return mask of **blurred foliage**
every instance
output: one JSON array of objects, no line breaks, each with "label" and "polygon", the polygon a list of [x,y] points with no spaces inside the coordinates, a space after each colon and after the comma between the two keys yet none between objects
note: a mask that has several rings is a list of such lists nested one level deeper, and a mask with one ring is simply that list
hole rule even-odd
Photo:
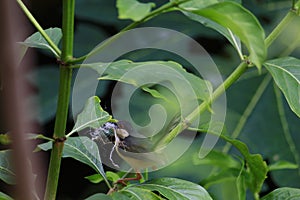
[{"label": "blurred foliage", "polygon": [[[250,152],[262,154],[263,158],[270,164],[283,160],[295,163],[300,152],[299,118],[291,110],[284,99],[284,110],[289,129],[289,135],[285,134],[278,110],[278,105],[273,83],[269,82],[263,94],[259,99],[255,108],[249,117],[238,138],[246,143]],[[108,37],[116,33],[124,27],[129,24],[130,20],[120,20],[117,13],[116,2],[104,0],[76,0],[76,6],[75,49],[75,56],[81,56],[92,50],[98,44]],[[195,38],[209,53],[217,65],[224,78],[234,69],[239,62],[239,58],[233,47],[218,33],[188,18],[179,12],[171,12],[156,17],[142,25],[168,28],[179,31]],[[226,92],[228,109],[225,125],[229,136],[234,130],[240,119],[264,78],[266,71],[260,75],[254,70],[249,72]],[[33,74],[37,78],[33,84],[37,88],[40,110],[39,121],[44,125],[50,122],[54,117],[57,98],[58,72],[57,67],[53,65],[54,60],[49,59],[49,55],[44,52],[40,52],[39,56],[51,62],[46,65],[40,65]],[[199,164],[198,152],[199,146],[203,139],[204,134],[199,134],[190,149],[178,160],[169,167],[149,174],[151,178],[168,176],[180,178],[198,183],[204,180],[213,168],[213,163]],[[259,20],[267,35],[290,8],[292,1],[270,0],[250,0],[242,2]],[[291,54],[295,57],[300,57],[300,41],[292,41],[291,38],[299,38],[300,29],[298,17],[286,29],[284,33],[275,41],[269,49],[268,57],[272,58],[284,55]],[[276,187],[300,187],[300,169],[277,170],[269,173],[262,192],[272,191]],[[208,188],[214,199],[237,199],[236,180],[223,181]],[[125,57],[135,61],[158,60],[174,60],[180,63],[188,69],[185,62],[171,54],[148,54],[141,51],[129,54]],[[103,107],[109,106],[111,89],[115,82],[109,82],[102,87],[98,88]],[[86,189],[78,190],[74,193],[66,194],[68,197],[59,196],[58,199],[82,199],[90,194],[89,187],[93,187],[87,181]],[[149,94],[142,91],[137,91],[141,96],[131,101],[143,102],[143,108],[148,110],[145,105],[153,103],[148,101]],[[141,113],[141,105],[132,103],[133,112]],[[137,120],[141,123],[149,120],[149,116],[143,116],[139,115]],[[293,152],[288,137],[290,137],[295,144],[297,155]],[[221,151],[225,142],[220,140],[216,148],[217,151]],[[289,52],[290,45],[299,45],[293,52]],[[154,3],[158,6],[168,1],[155,0]],[[240,155],[235,149],[231,148],[229,152],[233,155]],[[62,191],[65,187],[69,184],[62,184]],[[46,64],[43,59],[40,64]],[[47,16],[51,19],[51,13]],[[39,18],[38,12],[35,17]],[[252,195],[248,195],[250,200]],[[230,156],[229,160],[233,162]]]}]

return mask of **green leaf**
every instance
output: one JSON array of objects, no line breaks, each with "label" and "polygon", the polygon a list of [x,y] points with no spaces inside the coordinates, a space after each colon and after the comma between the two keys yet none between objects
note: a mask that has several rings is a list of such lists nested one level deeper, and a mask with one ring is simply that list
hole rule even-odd
[{"label": "green leaf", "polygon": [[11,155],[11,150],[3,150],[5,151],[0,151],[0,179],[2,180],[8,184],[15,184],[15,172],[14,174],[10,159]]},{"label": "green leaf", "polygon": [[197,200],[201,199],[206,200],[210,200],[212,199],[206,190],[202,187],[201,186],[191,182],[175,178],[161,178],[159,179],[153,180],[144,184],[140,185],[132,186],[135,187],[142,188],[147,190],[156,191],[160,193],[163,196],[168,199],[177,200]]},{"label": "green leaf", "polygon": [[107,122],[112,119],[111,115],[110,115],[105,111],[103,109],[100,105],[100,100],[97,96],[93,96],[88,99],[83,110],[78,116],[75,124],[73,129],[69,134],[69,135],[75,132],[77,132],[84,129],[85,128],[89,127],[94,128],[98,128],[106,122]]},{"label": "green leaf", "polygon": [[193,157],[193,164],[198,165],[210,165],[219,167],[224,168],[225,166],[228,168],[240,168],[241,164],[230,155],[225,153],[213,150],[205,157],[206,158],[200,159],[198,155],[195,154]]},{"label": "green leaf", "polygon": [[9,137],[8,133],[4,134],[0,134],[0,144],[5,145],[7,145],[11,143],[11,141]]},{"label": "green leaf", "polygon": [[262,198],[261,200],[296,200],[300,199],[300,189],[296,188],[293,188],[283,187],[275,190],[270,193]]},{"label": "green leaf", "polygon": [[300,117],[300,60],[292,57],[284,57],[286,58],[281,58],[268,61],[264,64],[265,66],[271,74],[278,87],[280,88],[284,95],[287,100],[288,103],[293,112],[299,117]]},{"label": "green leaf", "polygon": [[[127,187],[120,191],[120,193],[125,195],[131,200],[144,200],[149,199],[154,200],[158,200],[163,199],[157,195],[150,190],[137,187]],[[118,196],[114,197],[114,195],[113,194],[113,199],[118,200],[121,198]]]},{"label": "green leaf", "polygon": [[154,89],[152,89],[148,87],[142,87],[142,89],[150,94],[154,97],[156,98],[160,98],[166,101],[168,101],[168,99],[163,95],[161,93]]},{"label": "green leaf", "polygon": [[206,188],[208,188],[213,185],[221,183],[226,182],[229,180],[233,180],[237,179],[238,176],[240,172],[240,170],[236,168],[226,168],[226,169],[219,172],[213,174],[209,176],[203,180],[201,181],[201,185],[202,185]]},{"label": "green leaf", "polygon": [[27,135],[26,133],[26,138],[30,140],[43,139],[43,140],[54,141],[54,139],[50,138],[47,137],[41,134],[28,133]]},{"label": "green leaf", "polygon": [[225,136],[221,136],[222,138],[236,147],[243,156],[246,161],[247,166],[250,177],[249,178],[249,187],[253,193],[259,193],[261,189],[263,183],[266,178],[267,173],[268,169],[267,165],[265,161],[263,161],[262,156],[259,154],[250,154],[249,150],[246,144],[240,141],[235,139],[231,139]]},{"label": "green leaf", "polygon": [[99,174],[95,174],[93,175],[87,176],[84,178],[88,179],[91,183],[97,184],[103,181],[104,180],[102,176]]},{"label": "green leaf", "polygon": [[[97,173],[101,174],[107,184],[109,182],[106,178],[104,170],[102,165],[98,147],[96,143],[87,137],[67,137],[69,138],[65,141],[64,146],[62,157],[67,158],[65,157],[70,157],[83,163],[93,168]],[[39,148],[45,151],[52,149],[52,142],[49,142],[38,145],[38,149]]]},{"label": "green leaf", "polygon": [[[85,177],[87,179],[91,182],[95,184],[97,184],[103,181],[104,180],[102,176],[99,174],[95,174]],[[107,171],[106,174],[107,179],[113,182],[115,182],[120,179],[120,176],[116,173],[109,171]]]},{"label": "green leaf", "polygon": [[182,12],[188,17],[193,20],[199,22],[204,25],[217,31],[228,39],[229,42],[234,46],[235,46],[235,43],[229,32],[228,28],[225,27],[213,21],[208,18],[202,16],[189,11],[187,12],[183,10],[192,10],[201,9],[217,3],[219,2],[218,0],[202,1],[193,0],[191,1],[187,1],[189,2],[180,5],[179,7],[182,8]]},{"label": "green leaf", "polygon": [[14,199],[9,196],[1,192],[0,193],[0,200],[12,200]]},{"label": "green leaf", "polygon": [[109,171],[107,171],[106,174],[107,179],[113,182],[115,182],[119,180],[120,178],[120,176],[116,173]]},{"label": "green leaf", "polygon": [[[23,46],[28,47],[36,48],[49,50],[57,57],[59,57],[55,51],[48,43],[39,32],[36,32],[25,40],[24,42],[20,42],[20,44],[25,45]],[[54,43],[54,44],[58,45],[62,37],[62,32],[60,28],[50,28],[46,30],[45,31],[50,38]],[[27,47],[25,50],[26,53]]]},{"label": "green leaf", "polygon": [[117,6],[119,14],[119,19],[131,19],[134,21],[138,21],[142,19],[151,12],[151,9],[156,6],[155,5],[154,3],[140,3],[139,1],[135,0],[117,0]]},{"label": "green leaf", "polygon": [[85,199],[86,200],[113,200],[113,198],[107,195],[102,193],[97,193],[99,194],[95,194]]},{"label": "green leaf", "polygon": [[200,8],[190,7],[184,7],[185,4],[181,5],[181,9],[186,12],[190,12],[210,20],[205,20],[201,18],[192,17],[192,19],[196,20],[215,29],[229,39],[232,44],[233,42],[232,38],[226,28],[229,28],[246,46],[250,54],[249,58],[251,62],[255,64],[259,70],[266,57],[266,49],[264,41],[265,35],[264,31],[260,24],[254,15],[249,11],[239,4],[234,2],[222,2],[211,5],[210,6],[210,2],[208,7],[202,6]]},{"label": "green leaf", "polygon": [[[167,81],[171,81],[173,87],[175,82],[176,88],[181,82],[187,81],[191,85],[194,92],[197,98],[204,101],[209,99],[212,92],[212,88],[211,84],[207,81],[205,81],[198,77],[192,74],[187,72],[182,66],[177,63],[169,61],[169,62],[160,61],[138,62],[132,62],[128,60],[120,60],[110,64],[106,63],[101,63],[87,64],[86,67],[89,67],[97,71],[102,77],[99,78],[102,80],[114,80],[119,81],[130,84],[136,86],[141,86],[146,92],[150,91],[145,88],[150,86],[145,86],[144,82],[152,77],[159,78],[160,82]],[[174,73],[161,73],[165,72],[163,67],[161,71],[156,71],[152,69],[152,66],[166,67],[166,70],[175,70]],[[183,97],[185,94],[185,88],[177,88],[177,91],[181,92]],[[128,73],[130,70],[130,77],[123,75]],[[189,98],[189,96],[187,95],[184,97]],[[141,66],[143,70],[139,70]],[[152,95],[154,93],[150,90]],[[182,75],[181,78],[178,74]]]},{"label": "green leaf", "polygon": [[290,169],[297,169],[298,167],[298,165],[290,162],[281,160],[282,161],[279,161],[275,163],[268,166],[270,172],[271,171],[275,170]]}]

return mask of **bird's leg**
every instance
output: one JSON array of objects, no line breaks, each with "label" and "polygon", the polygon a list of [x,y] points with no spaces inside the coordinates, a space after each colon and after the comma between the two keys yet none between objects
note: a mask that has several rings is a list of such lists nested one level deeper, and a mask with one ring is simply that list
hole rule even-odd
[{"label": "bird's leg", "polygon": [[141,179],[142,177],[141,173],[138,171],[136,173],[136,177],[127,178],[123,178],[118,180],[117,183],[120,183],[124,185],[128,185],[125,183],[128,181],[137,181]]}]

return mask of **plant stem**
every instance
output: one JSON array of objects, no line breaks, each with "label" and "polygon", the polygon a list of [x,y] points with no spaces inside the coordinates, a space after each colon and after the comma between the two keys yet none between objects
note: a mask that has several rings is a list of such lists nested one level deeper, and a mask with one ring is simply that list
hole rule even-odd
[{"label": "plant stem", "polygon": [[[60,65],[60,78],[59,89],[58,104],[55,122],[54,132],[53,137],[56,140],[53,144],[49,166],[47,182],[46,191],[44,199],[47,200],[55,200],[57,190],[61,161],[62,153],[64,145],[66,127],[69,102],[71,88],[72,68],[66,65]],[[62,63],[66,63],[70,59],[72,58],[73,54],[74,20],[75,0],[63,0],[63,20],[62,29],[63,33],[62,44],[62,58],[61,56]]]},{"label": "plant stem", "polygon": [[292,10],[291,9],[288,13],[275,28],[269,35],[265,40],[265,44],[267,48],[273,43],[273,42],[280,34],[288,24],[292,20],[298,15]]},{"label": "plant stem", "polygon": [[164,146],[170,142],[179,134],[185,129],[187,128],[189,123],[193,122],[196,118],[208,108],[212,102],[225,92],[225,90],[231,86],[245,71],[247,69],[248,65],[246,62],[242,62],[230,75],[224,82],[224,83],[219,86],[213,93],[210,100],[209,101],[205,101],[202,103],[189,115],[180,123],[169,133],[163,137],[160,141],[157,146],[157,149],[163,148]]},{"label": "plant stem", "polygon": [[40,33],[43,37],[45,39],[55,52],[57,57],[60,57],[61,53],[60,49],[58,48],[47,34],[44,30],[39,24],[30,12],[22,1],[23,0],[16,0],[20,7],[23,11],[27,17],[32,23]]}]

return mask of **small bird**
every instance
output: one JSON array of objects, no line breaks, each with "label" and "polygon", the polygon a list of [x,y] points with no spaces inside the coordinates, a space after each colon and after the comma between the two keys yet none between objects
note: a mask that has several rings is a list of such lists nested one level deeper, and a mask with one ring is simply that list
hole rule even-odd
[{"label": "small bird", "polygon": [[[136,173],[136,177],[132,178],[126,178],[118,180],[117,183],[121,183],[125,185],[125,181],[136,180],[142,179],[141,170],[148,168],[155,169],[164,165],[168,162],[168,158],[164,153],[162,148],[157,149],[157,145],[163,136],[173,130],[176,125],[180,122],[181,118],[179,115],[175,115],[169,122],[167,126],[162,129],[159,133],[154,136],[150,137],[146,137],[134,130],[130,123],[126,121],[118,120],[114,120],[117,122],[106,122],[100,127],[89,133],[93,140],[96,140],[102,142],[104,149],[100,152],[105,153],[107,157],[109,153],[109,158],[111,162],[114,166],[119,167],[114,161],[113,156],[113,152],[116,152],[118,156],[133,168]],[[112,143],[113,147],[109,149],[104,147],[107,143]]]},{"label": "small bird", "polygon": [[[142,137],[144,136],[137,134],[133,128],[132,128],[131,124],[126,121],[118,121],[116,124],[117,126],[114,133],[115,135],[115,148],[118,155],[133,168],[136,173],[136,177],[132,178],[126,178],[118,180],[118,182],[123,184],[127,181],[134,180],[139,180],[142,178],[141,173],[141,169],[151,168],[155,169],[156,167],[165,163],[165,158],[162,152],[153,151],[155,147],[150,138]],[[138,135],[139,137],[135,137]]]}]

